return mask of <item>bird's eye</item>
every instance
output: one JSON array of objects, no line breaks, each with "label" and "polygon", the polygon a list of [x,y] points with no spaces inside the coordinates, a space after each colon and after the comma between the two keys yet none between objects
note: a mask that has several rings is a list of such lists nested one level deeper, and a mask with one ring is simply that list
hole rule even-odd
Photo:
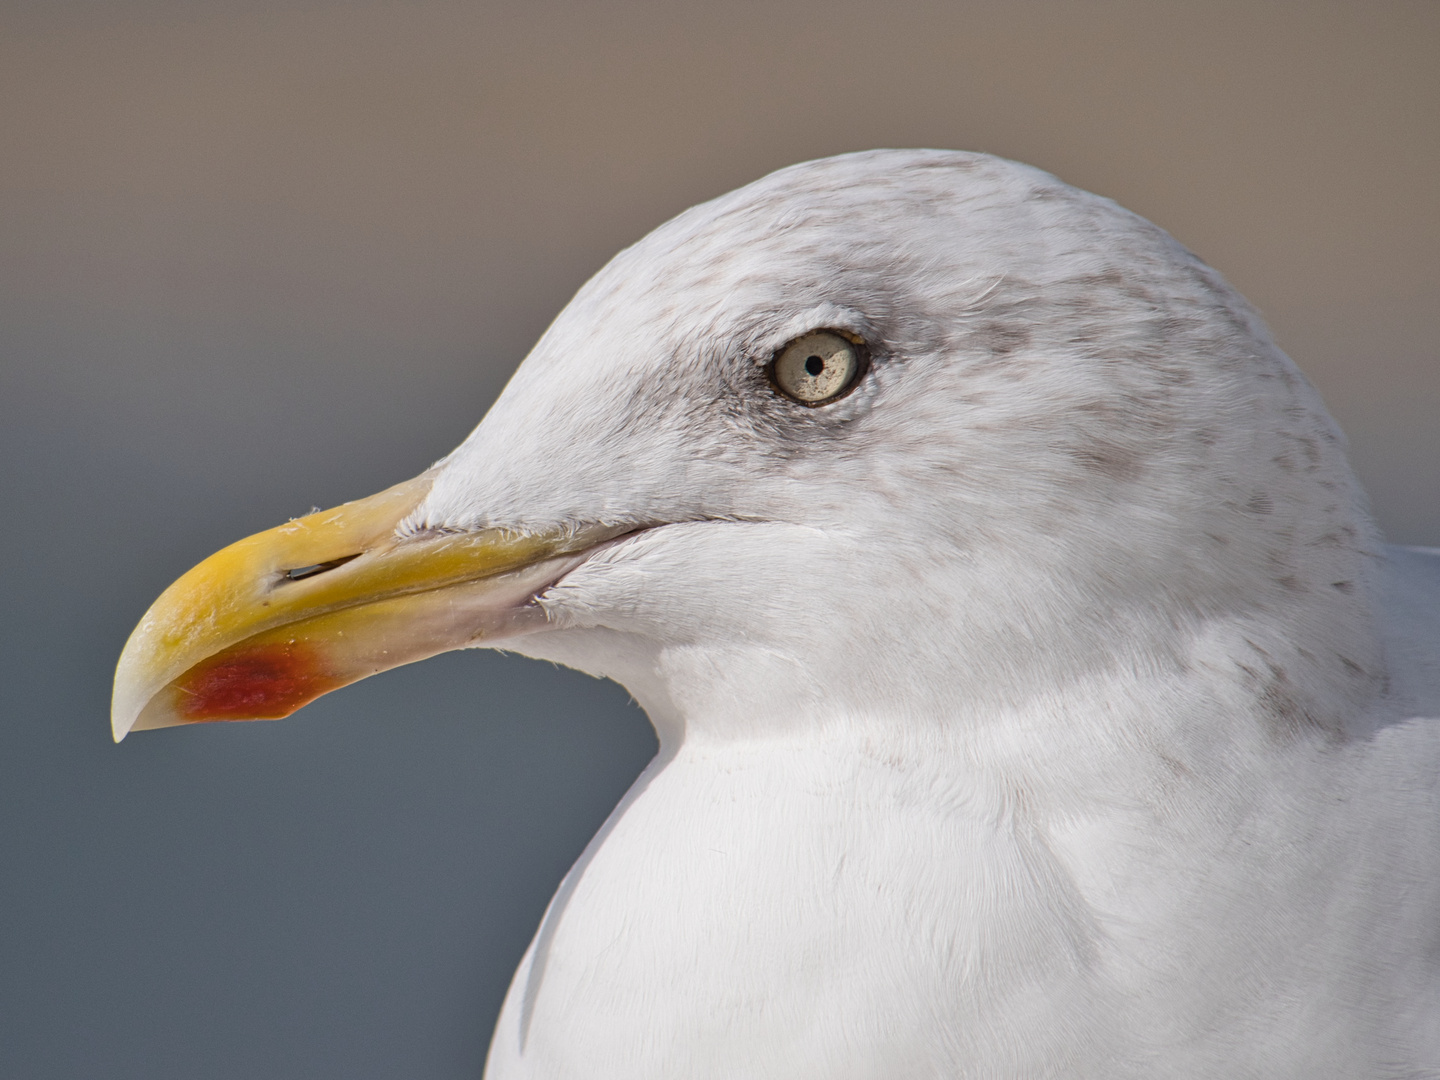
[{"label": "bird's eye", "polygon": [[772,382],[786,396],[804,405],[815,406],[826,404],[844,395],[856,384],[864,369],[863,345],[835,332],[818,329],[789,342],[777,353],[770,366],[769,371]]}]

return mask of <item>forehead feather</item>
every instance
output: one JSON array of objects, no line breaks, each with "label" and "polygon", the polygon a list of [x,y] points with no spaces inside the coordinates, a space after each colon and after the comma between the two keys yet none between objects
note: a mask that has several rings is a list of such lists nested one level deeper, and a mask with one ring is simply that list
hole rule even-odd
[{"label": "forehead feather", "polygon": [[544,356],[554,344],[569,352],[580,338],[637,336],[669,350],[688,341],[754,334],[756,324],[779,324],[809,307],[832,304],[861,310],[878,320],[899,304],[912,314],[954,302],[957,287],[972,297],[984,281],[1021,280],[1039,285],[1088,273],[1112,272],[1129,261],[1154,264],[1184,260],[1186,253],[1160,230],[1104,199],[1079,191],[1032,167],[977,154],[945,151],[871,151],[796,165],[683,213],[616,256],[575,296],[536,351]]}]

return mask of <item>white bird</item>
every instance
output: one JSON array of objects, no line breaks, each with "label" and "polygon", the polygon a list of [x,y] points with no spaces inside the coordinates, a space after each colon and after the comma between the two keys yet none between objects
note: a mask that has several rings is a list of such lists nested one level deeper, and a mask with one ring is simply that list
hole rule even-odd
[{"label": "white bird", "polygon": [[333,686],[449,648],[495,644],[620,681],[654,721],[661,750],[562,884],[514,980],[489,1051],[491,1079],[542,1078],[1401,1078],[1440,1077],[1440,558],[1381,546],[1325,407],[1245,302],[1214,272],[1149,222],[1032,168],[974,153],[880,150],[797,165],[681,215],[614,259],[565,307],[470,439],[416,481],[239,542],[189,572],[158,600],[128,643],[116,677],[115,732],[205,720],[283,716]]}]

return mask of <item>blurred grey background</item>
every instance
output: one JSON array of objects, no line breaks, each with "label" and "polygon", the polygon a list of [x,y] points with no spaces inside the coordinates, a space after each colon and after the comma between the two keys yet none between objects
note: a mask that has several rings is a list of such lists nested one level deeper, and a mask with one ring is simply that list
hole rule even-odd
[{"label": "blurred grey background", "polygon": [[339,691],[288,722],[158,732],[110,745],[108,679],[126,634],[163,585],[222,544],[310,509],[361,496],[416,473],[464,437],[556,310],[609,255],[683,208],[798,160],[880,145],[981,149],[1031,162],[1151,217],[1219,268],[1258,305],[1349,432],[1358,469],[1392,540],[1440,545],[1440,5],[1432,0],[1276,3],[1085,2],[613,3],[8,2],[0,5],[0,431],[5,528],[0,531],[0,1076],[20,1078],[476,1078],[504,988],[553,887],[655,746],[647,724],[619,687],[498,653],[453,654]]}]

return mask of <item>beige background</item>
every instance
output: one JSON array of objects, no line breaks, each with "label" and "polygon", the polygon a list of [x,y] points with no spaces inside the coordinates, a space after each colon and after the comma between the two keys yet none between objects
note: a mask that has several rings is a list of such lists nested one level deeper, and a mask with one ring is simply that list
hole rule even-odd
[{"label": "beige background", "polygon": [[234,537],[410,476],[463,438],[549,319],[608,256],[679,210],[797,160],[880,145],[974,148],[1026,160],[1147,215],[1220,269],[1260,307],[1350,434],[1358,467],[1392,539],[1440,545],[1440,2],[1002,2],[454,3],[110,2],[0,2],[0,462],[0,736],[0,1075],[33,1078],[476,1077],[505,983],[557,880],[654,747],[645,722],[617,687],[507,656],[453,654],[323,698],[293,722],[155,733],[109,746],[105,722],[110,668],[131,625],[169,579]]},{"label": "beige background", "polygon": [[[1401,541],[1440,541],[1440,4],[1412,3],[912,3],[567,4],[99,5],[61,17],[42,6],[16,19],[0,45],[0,175],[12,297],[116,315],[264,325],[272,335],[395,342],[410,365],[471,364],[468,420],[575,287],[609,255],[677,211],[788,163],[856,148],[916,145],[981,149],[1036,164],[1152,218],[1228,275],[1262,310],[1344,424],[1386,529]],[[357,382],[401,359],[381,354],[348,370]]]}]

